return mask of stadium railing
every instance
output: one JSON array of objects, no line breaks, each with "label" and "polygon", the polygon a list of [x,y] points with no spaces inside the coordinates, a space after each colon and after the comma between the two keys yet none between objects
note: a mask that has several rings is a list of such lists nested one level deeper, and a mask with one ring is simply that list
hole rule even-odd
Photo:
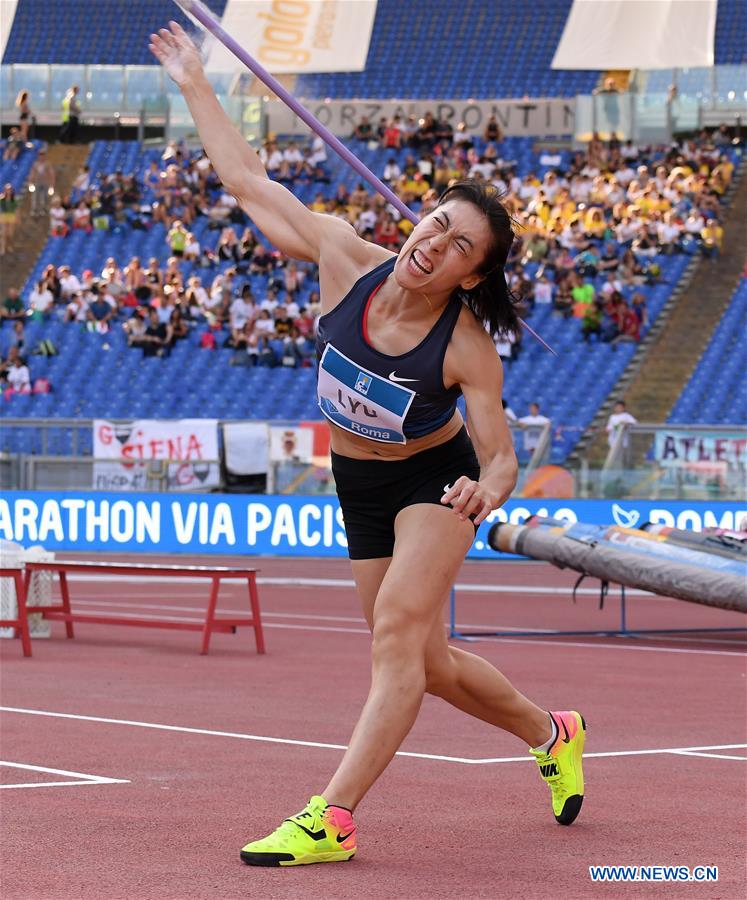
[{"label": "stadium railing", "polygon": [[621,427],[616,433],[602,468],[593,473],[587,471],[587,482],[592,491],[594,480],[599,494],[622,498],[731,500],[741,502],[747,499],[747,429],[729,425],[677,424],[659,424],[641,423]]},{"label": "stadium railing", "polygon": [[[0,452],[0,489],[9,490],[95,490],[95,468],[98,463],[106,465],[125,464],[129,467],[139,467],[138,490],[157,491],[180,491],[180,487],[172,476],[172,468],[179,465],[177,460],[157,459],[108,458],[100,460],[90,454],[94,421],[90,419],[35,418],[13,419],[6,418],[1,421],[6,435],[17,429],[29,431],[37,437],[37,452]],[[311,484],[313,493],[333,492],[333,483],[330,468],[326,460],[316,459],[312,462],[280,461],[269,459],[266,493],[291,493],[308,492]],[[533,450],[524,450],[524,430],[512,424],[511,430],[521,463],[517,493],[531,474],[549,461],[552,446],[553,424],[549,422],[541,426],[534,426]],[[61,431],[68,432],[70,456],[57,454],[52,450]],[[297,427],[299,422],[272,420],[263,423],[273,427]],[[199,460],[205,466],[225,467],[225,448],[221,459]],[[116,419],[112,424],[130,424]],[[218,424],[220,433],[225,422],[221,420]],[[217,489],[212,486],[202,489],[208,491]],[[257,425],[258,419],[247,420]],[[226,487],[224,477],[220,487]],[[230,420],[231,424],[237,424],[237,420]],[[320,477],[326,470],[326,478]]]},{"label": "stadium railing", "polygon": [[[61,99],[72,83],[80,84],[83,101],[82,121],[94,123],[115,122],[146,127],[153,119],[164,126],[167,140],[192,134],[194,127],[182,96],[161,67],[138,65],[48,65],[15,63],[0,66],[0,117],[6,122],[15,120],[14,100],[20,90],[29,90],[33,98],[34,112],[39,125],[59,124]],[[715,66],[710,89],[699,84],[697,91],[688,94],[686,82],[674,98],[661,91],[659,80],[652,81],[653,90],[643,89],[626,93],[581,94],[567,101],[575,105],[575,136],[616,132],[622,137],[645,141],[669,139],[674,132],[743,121],[747,112],[747,99],[742,87],[747,81],[747,66]],[[234,93],[239,81],[234,75],[217,73],[208,77],[231,118],[247,137],[260,136],[265,128],[261,97],[248,97]],[[433,104],[454,99],[433,97]],[[358,106],[370,101],[357,99]]]}]

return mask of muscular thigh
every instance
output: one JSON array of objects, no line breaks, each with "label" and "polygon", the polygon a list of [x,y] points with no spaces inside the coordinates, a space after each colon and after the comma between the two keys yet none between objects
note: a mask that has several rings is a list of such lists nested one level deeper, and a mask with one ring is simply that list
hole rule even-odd
[{"label": "muscular thigh", "polygon": [[472,523],[458,520],[451,510],[431,504],[416,504],[400,511],[395,522],[395,543],[392,558],[353,561],[353,571],[366,619],[371,630],[379,616],[393,613],[406,616],[409,621],[420,622],[430,631],[432,621],[437,619],[474,536]]}]

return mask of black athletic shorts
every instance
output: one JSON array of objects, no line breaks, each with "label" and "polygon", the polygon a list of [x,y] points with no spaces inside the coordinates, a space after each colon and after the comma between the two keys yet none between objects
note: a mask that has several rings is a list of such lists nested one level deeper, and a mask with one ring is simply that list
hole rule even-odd
[{"label": "black athletic shorts", "polygon": [[473,446],[464,427],[455,437],[444,443],[401,460],[378,460],[356,459],[331,453],[332,469],[343,514],[348,543],[348,551],[350,559],[367,559],[392,556],[394,544],[394,520],[401,509],[414,504],[429,503],[439,505],[446,485],[451,485],[462,475],[474,480],[479,480],[480,468]]}]

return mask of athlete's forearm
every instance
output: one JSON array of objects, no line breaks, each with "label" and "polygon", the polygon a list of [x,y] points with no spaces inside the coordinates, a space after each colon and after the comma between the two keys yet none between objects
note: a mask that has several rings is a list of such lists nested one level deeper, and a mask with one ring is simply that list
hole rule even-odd
[{"label": "athlete's forearm", "polygon": [[496,455],[487,467],[481,468],[480,483],[491,495],[493,499],[492,508],[496,509],[501,507],[511,494],[516,484],[518,477],[518,464],[515,454],[511,448],[510,452],[501,452]]},{"label": "athlete's forearm", "polygon": [[189,108],[206,152],[221,181],[229,191],[241,174],[247,172],[260,177],[267,177],[266,171],[258,155],[250,146],[230,120],[206,77],[203,73],[180,87]]}]

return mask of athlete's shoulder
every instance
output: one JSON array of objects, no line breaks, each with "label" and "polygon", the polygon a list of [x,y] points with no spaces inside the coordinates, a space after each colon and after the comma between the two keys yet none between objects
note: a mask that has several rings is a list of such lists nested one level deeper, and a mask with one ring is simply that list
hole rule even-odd
[{"label": "athlete's shoulder", "polygon": [[344,255],[353,259],[362,265],[374,268],[390,258],[397,256],[393,252],[362,238],[348,221],[339,217],[323,213],[316,213],[315,217],[324,239],[321,244],[320,251],[320,257],[326,257],[327,262],[337,259]]},{"label": "athlete's shoulder", "polygon": [[467,305],[463,305],[447,351],[445,362],[445,372],[451,381],[464,384],[482,381],[487,372],[495,369],[500,370],[500,358],[497,354],[493,340],[480,319],[471,311]]}]

